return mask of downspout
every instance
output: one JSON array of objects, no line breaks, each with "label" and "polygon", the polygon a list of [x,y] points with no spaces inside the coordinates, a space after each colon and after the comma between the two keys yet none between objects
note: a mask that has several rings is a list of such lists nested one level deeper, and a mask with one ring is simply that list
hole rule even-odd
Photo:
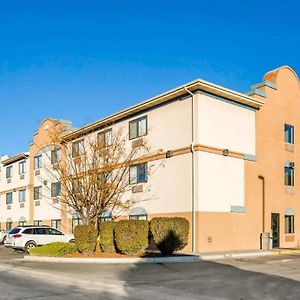
[{"label": "downspout", "polygon": [[196,252],[196,216],[195,207],[196,195],[195,168],[195,151],[194,147],[195,143],[195,126],[194,117],[195,113],[194,100],[194,94],[190,91],[188,90],[186,86],[184,88],[186,92],[190,94],[192,98],[191,123],[192,121],[192,139],[190,147],[191,148],[192,158],[192,252]]}]

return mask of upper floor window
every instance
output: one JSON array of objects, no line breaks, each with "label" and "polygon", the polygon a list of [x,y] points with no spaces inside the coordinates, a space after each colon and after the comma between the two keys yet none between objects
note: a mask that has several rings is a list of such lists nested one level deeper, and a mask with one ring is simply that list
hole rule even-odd
[{"label": "upper floor window", "polygon": [[19,190],[19,202],[25,202],[26,200],[26,189],[22,189],[24,190]]},{"label": "upper floor window", "polygon": [[6,178],[11,178],[12,176],[12,166],[8,166],[7,168],[6,166]]},{"label": "upper floor window", "polygon": [[13,200],[13,193],[11,192],[7,193],[6,194],[6,204],[12,204]]},{"label": "upper floor window", "polygon": [[137,165],[130,166],[130,171],[129,175],[130,179],[130,184],[135,184],[145,182],[147,182],[148,178],[147,173],[147,163],[143,163],[139,164],[135,164]]},{"label": "upper floor window", "polygon": [[19,174],[23,174],[26,173],[26,161],[21,161],[19,164]]},{"label": "upper floor window", "polygon": [[40,169],[42,166],[42,155],[38,155],[34,157],[34,169],[37,170],[35,169]]},{"label": "upper floor window", "polygon": [[285,143],[287,143],[294,144],[294,126],[287,124],[284,125],[285,135]]},{"label": "upper floor window", "polygon": [[55,197],[60,196],[61,190],[61,183],[59,182],[54,182],[56,183],[51,183],[51,197]]},{"label": "upper floor window", "polygon": [[285,185],[288,186],[294,186],[294,162],[287,162],[285,165],[284,169],[285,177]]},{"label": "upper floor window", "polygon": [[146,135],[147,135],[147,116],[146,116],[139,118],[129,122],[129,139],[132,139]]},{"label": "upper floor window", "polygon": [[61,157],[61,148],[57,147],[51,150],[51,163],[54,164],[58,163],[60,161]]},{"label": "upper floor window", "polygon": [[110,129],[108,130],[103,131],[97,134],[99,135],[97,137],[98,141],[98,146],[102,148],[104,148],[110,146],[112,143],[112,130]]},{"label": "upper floor window", "polygon": [[42,186],[36,186],[38,187],[34,187],[34,200],[37,200],[42,198]]},{"label": "upper floor window", "polygon": [[84,140],[82,139],[78,141],[72,143],[72,157],[77,157],[83,154],[84,152]]}]

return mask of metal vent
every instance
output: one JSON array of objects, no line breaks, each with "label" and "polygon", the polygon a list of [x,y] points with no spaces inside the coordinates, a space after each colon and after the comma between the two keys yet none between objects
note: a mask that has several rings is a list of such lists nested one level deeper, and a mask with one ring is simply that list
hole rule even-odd
[{"label": "metal vent", "polygon": [[169,158],[173,156],[173,150],[168,150],[166,153],[166,158]]},{"label": "metal vent", "polygon": [[223,155],[226,156],[230,155],[229,154],[229,149],[224,149],[223,151]]}]

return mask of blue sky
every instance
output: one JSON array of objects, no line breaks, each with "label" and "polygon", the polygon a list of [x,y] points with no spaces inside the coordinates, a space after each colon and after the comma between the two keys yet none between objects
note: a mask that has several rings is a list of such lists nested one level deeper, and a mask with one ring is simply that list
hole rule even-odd
[{"label": "blue sky", "polygon": [[248,90],[251,84],[260,81],[265,72],[283,65],[290,65],[300,75],[300,1],[188,1],[141,1],[45,0],[0,0],[0,96],[1,106],[0,131],[0,154],[7,153],[11,155],[27,150],[34,132],[42,120],[49,117],[71,120],[76,128],[196,78],[201,78],[242,92]]}]

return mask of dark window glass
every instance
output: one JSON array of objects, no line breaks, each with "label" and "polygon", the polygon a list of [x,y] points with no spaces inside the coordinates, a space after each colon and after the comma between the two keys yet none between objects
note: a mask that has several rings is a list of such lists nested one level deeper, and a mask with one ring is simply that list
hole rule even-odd
[{"label": "dark window glass", "polygon": [[284,128],[285,132],[285,142],[288,143],[294,144],[294,126],[286,124],[285,124]]},{"label": "dark window glass", "polygon": [[33,229],[32,228],[28,228],[24,230],[23,233],[24,234],[33,234]]},{"label": "dark window glass", "polygon": [[287,234],[294,233],[294,216],[285,216],[285,233]]},{"label": "dark window glass", "polygon": [[22,228],[14,228],[8,233],[10,234],[14,234],[18,233],[21,229]]},{"label": "dark window glass", "polygon": [[287,167],[287,165],[284,169],[285,175],[285,185],[288,186],[294,186],[294,168],[292,167]]},{"label": "dark window glass", "polygon": [[37,228],[35,229],[36,233],[37,234],[47,234],[46,229],[47,228]]}]

